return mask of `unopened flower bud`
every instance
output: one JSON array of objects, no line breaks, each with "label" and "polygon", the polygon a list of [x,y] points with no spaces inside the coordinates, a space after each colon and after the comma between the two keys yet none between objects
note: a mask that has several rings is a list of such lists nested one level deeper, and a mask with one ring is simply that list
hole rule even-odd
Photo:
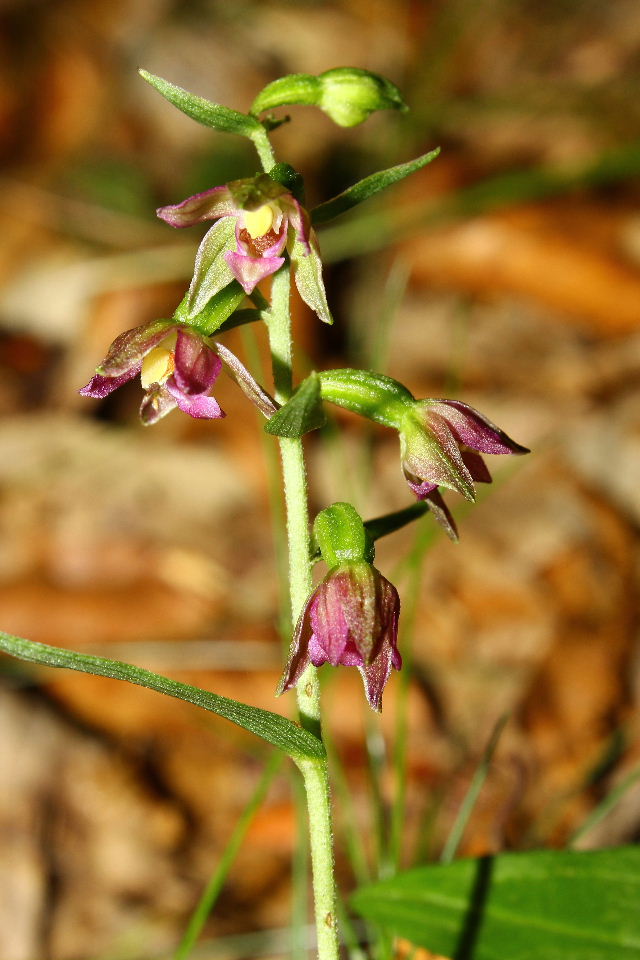
[{"label": "unopened flower bud", "polygon": [[365,370],[351,369],[347,368],[325,371],[320,374],[322,398],[350,410],[384,425],[400,429],[405,413],[415,402],[413,395],[398,381],[384,375]]}]

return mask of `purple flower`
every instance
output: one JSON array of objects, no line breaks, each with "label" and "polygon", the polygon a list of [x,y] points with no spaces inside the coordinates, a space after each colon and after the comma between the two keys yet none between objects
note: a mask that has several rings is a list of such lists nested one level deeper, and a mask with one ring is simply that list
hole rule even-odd
[{"label": "purple flower", "polygon": [[524,454],[529,452],[471,406],[456,400],[427,400],[415,401],[404,416],[400,433],[402,466],[406,480],[418,499],[427,500],[435,516],[453,539],[457,538],[456,525],[438,490],[440,486],[455,490],[471,502],[475,500],[474,481],[490,483],[492,478],[481,454]]},{"label": "purple flower", "polygon": [[217,221],[205,235],[198,250],[188,301],[189,316],[193,317],[204,308],[209,299],[235,279],[249,295],[261,280],[275,273],[285,262],[285,249],[289,254],[298,291],[305,302],[325,322],[332,323],[322,279],[322,268],[316,236],[310,225],[308,214],[288,190],[265,173],[255,177],[234,181],[193,196],[177,204],[158,208],[157,215],[174,227],[186,227],[210,220]]},{"label": "purple flower", "polygon": [[222,365],[219,356],[206,339],[193,328],[167,319],[147,322],[122,334],[113,342],[104,360],[89,383],[79,391],[81,395],[102,399],[139,374],[144,392],[140,413],[143,424],[148,425],[156,422],[177,407],[194,418],[203,419],[217,419],[225,416],[216,400],[208,394],[219,374]]},{"label": "purple flower", "polygon": [[393,668],[400,670],[402,662],[397,646],[397,636],[400,602],[397,590],[376,568],[366,561],[342,563],[332,568],[309,598],[297,623],[289,659],[277,693],[294,687],[309,663],[319,666],[327,661],[333,665],[356,666],[362,675],[367,699],[374,710],[381,711],[383,689]]}]

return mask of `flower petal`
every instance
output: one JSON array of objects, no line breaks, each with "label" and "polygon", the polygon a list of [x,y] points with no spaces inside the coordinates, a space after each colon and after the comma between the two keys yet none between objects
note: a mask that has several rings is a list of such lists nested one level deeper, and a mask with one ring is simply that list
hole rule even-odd
[{"label": "flower petal", "polygon": [[229,190],[225,184],[194,195],[177,204],[161,207],[156,210],[156,215],[173,227],[188,227],[204,221],[216,219],[236,212],[237,208]]},{"label": "flower petal", "polygon": [[198,335],[181,329],[178,333],[175,351],[175,370],[173,376],[174,381],[181,393],[188,395],[205,394],[212,386],[220,373],[222,362],[216,353]]},{"label": "flower petal", "polygon": [[530,451],[514,441],[503,431],[472,407],[457,400],[428,400],[423,402],[426,408],[438,414],[446,420],[452,432],[459,442],[475,450],[489,454],[524,454]]},{"label": "flower petal", "polygon": [[105,377],[100,374],[96,374],[87,385],[78,391],[81,395],[98,399],[103,399],[124,384],[136,376],[138,369],[132,368],[131,370],[117,377]]},{"label": "flower petal", "polygon": [[120,334],[112,343],[105,358],[97,369],[97,373],[106,377],[119,377],[125,374],[135,375],[140,368],[143,358],[161,342],[178,324],[173,320],[153,320]]},{"label": "flower petal", "polygon": [[140,409],[140,419],[145,426],[153,425],[178,406],[176,401],[166,388],[167,385],[153,384],[144,394]]},{"label": "flower petal", "polygon": [[449,510],[442,496],[437,489],[428,494],[423,498],[429,503],[429,508],[437,522],[445,531],[447,535],[453,542],[457,542],[459,538],[457,527],[452,515]]},{"label": "flower petal", "polygon": [[295,198],[284,198],[280,201],[281,205],[286,211],[288,220],[302,244],[307,255],[311,253],[310,238],[311,229],[309,215]]},{"label": "flower petal", "polygon": [[342,579],[338,579],[331,570],[316,590],[309,608],[309,618],[313,634],[317,642],[326,655],[326,660],[334,666],[339,664],[350,635],[349,627],[344,612],[344,605],[347,601],[348,584]]},{"label": "flower petal", "polygon": [[[402,465],[405,475],[412,486],[414,481],[444,486],[456,491],[473,503],[475,496],[472,477],[464,462],[456,439],[444,418],[431,408],[425,407],[421,405],[411,410],[400,433]],[[422,490],[419,495],[422,499],[426,491]]]},{"label": "flower petal", "polygon": [[370,663],[359,668],[364,683],[367,699],[371,707],[379,713],[382,708],[382,699],[384,688],[389,678],[394,659],[392,649],[389,644],[383,644],[376,658]]},{"label": "flower petal", "polygon": [[195,260],[194,273],[189,290],[187,306],[190,317],[194,317],[204,309],[209,300],[233,280],[233,275],[225,259],[225,253],[233,249],[235,241],[235,218],[225,217],[215,224],[205,235],[199,247]]},{"label": "flower petal", "polygon": [[315,590],[307,601],[298,619],[290,648],[288,660],[276,692],[277,697],[285,691],[295,686],[308,665],[310,661],[310,643],[312,636],[312,632],[309,615],[310,606],[315,597]]},{"label": "flower petal", "polygon": [[479,482],[488,483],[492,483],[492,478],[488,468],[485,462],[479,453],[471,450],[463,449],[461,453],[462,458],[474,481]]},{"label": "flower petal", "polygon": [[276,272],[285,262],[283,257],[263,257],[257,258],[231,251],[225,254],[224,258],[232,275],[240,284],[248,295],[252,293],[257,284],[262,280]]},{"label": "flower petal", "polygon": [[309,252],[307,252],[307,244],[296,236],[294,243],[289,245],[290,255],[296,285],[299,293],[304,302],[316,313],[320,320],[329,324],[334,323],[328,305],[322,275],[322,264],[315,234],[312,230],[309,237]]},{"label": "flower petal", "polygon": [[184,393],[172,382],[174,378],[172,378],[167,382],[166,387],[180,410],[195,419],[215,419],[222,418],[226,416],[215,399],[213,397],[201,394],[195,395],[189,395]]}]

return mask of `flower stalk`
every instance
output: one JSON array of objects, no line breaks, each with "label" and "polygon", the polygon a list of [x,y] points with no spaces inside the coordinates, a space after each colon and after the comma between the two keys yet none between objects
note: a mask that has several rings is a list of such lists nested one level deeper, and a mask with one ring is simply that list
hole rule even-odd
[{"label": "flower stalk", "polygon": [[[334,867],[333,838],[327,759],[309,762],[297,762],[304,781],[308,815],[318,955],[319,960],[337,960],[339,953],[337,921],[337,897]],[[311,567],[311,548],[306,468],[301,438],[281,438],[279,440],[284,488],[289,556],[289,582],[292,623],[299,618],[312,587]],[[276,400],[283,403],[291,396],[293,383],[293,347],[291,329],[289,264],[285,263],[272,278],[271,307],[267,322]],[[322,740],[319,681],[316,668],[309,663],[295,688],[301,725]]]}]

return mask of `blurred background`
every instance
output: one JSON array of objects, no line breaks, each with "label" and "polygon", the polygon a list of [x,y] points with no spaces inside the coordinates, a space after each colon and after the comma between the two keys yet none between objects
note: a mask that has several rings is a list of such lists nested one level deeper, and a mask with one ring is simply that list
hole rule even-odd
[{"label": "blurred background", "polygon": [[[494,484],[471,510],[449,497],[462,533],[457,547],[437,532],[430,516],[379,544],[377,564],[403,595],[403,650],[414,671],[390,679],[381,723],[368,711],[357,672],[322,670],[334,762],[340,881],[345,891],[379,870],[438,858],[496,725],[507,716],[486,782],[459,847],[460,855],[568,844],[593,809],[622,784],[629,785],[608,815],[575,841],[582,848],[640,840],[638,697],[637,543],[640,520],[640,8],[635,0],[336,0],[332,1],[6,0],[0,6],[0,191],[4,225],[0,238],[0,612],[2,629],[39,641],[128,660],[270,709],[292,710],[292,697],[273,702],[281,661],[277,540],[268,510],[277,460],[260,438],[259,420],[229,379],[216,392],[228,418],[208,425],[175,413],[149,431],[138,425],[139,386],[135,381],[101,403],[77,396],[116,334],[154,317],[169,317],[187,286],[201,230],[174,231],[154,218],[154,208],[257,169],[246,142],[209,131],[181,115],[136,75],[138,65],[215,101],[245,111],[260,88],[281,74],[351,65],[383,73],[399,85],[412,111],[407,115],[378,114],[354,130],[341,130],[314,108],[297,107],[273,137],[276,153],[304,173],[310,207],[369,173],[441,145],[442,155],[421,173],[323,229],[320,238],[335,326],[329,330],[294,299],[303,374],[310,366],[369,365],[402,380],[418,396],[453,396],[475,405],[534,453],[525,459],[493,458]],[[144,690],[74,674],[40,671],[3,659],[0,668],[0,956],[5,960],[122,960],[169,955],[264,767],[266,752],[231,725]],[[292,898],[291,869],[304,870],[306,853],[297,792],[284,768],[270,787],[205,931],[201,957],[305,956],[304,940],[289,934],[292,914],[304,917],[304,883]],[[400,474],[396,436],[339,413],[326,430],[307,439],[314,509],[348,497],[367,518],[408,504],[411,496]],[[259,374],[267,359],[261,330],[225,338]]]}]

